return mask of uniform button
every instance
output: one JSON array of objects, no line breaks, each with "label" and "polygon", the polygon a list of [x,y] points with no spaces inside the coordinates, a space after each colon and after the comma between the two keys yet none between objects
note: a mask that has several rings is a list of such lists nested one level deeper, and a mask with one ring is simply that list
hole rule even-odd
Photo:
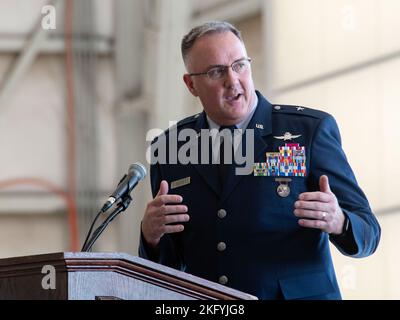
[{"label": "uniform button", "polygon": [[222,276],[220,276],[219,279],[219,283],[223,285],[227,284],[228,282],[228,278],[224,275]]},{"label": "uniform button", "polygon": [[281,108],[281,106],[275,106],[274,109],[276,110],[280,110]]},{"label": "uniform button", "polygon": [[218,251],[222,252],[223,251],[226,249],[226,246],[225,242],[219,242],[217,246]]},{"label": "uniform button", "polygon": [[217,212],[218,217],[222,219],[225,218],[227,213],[226,211],[227,210],[222,209],[218,210],[218,214]]}]

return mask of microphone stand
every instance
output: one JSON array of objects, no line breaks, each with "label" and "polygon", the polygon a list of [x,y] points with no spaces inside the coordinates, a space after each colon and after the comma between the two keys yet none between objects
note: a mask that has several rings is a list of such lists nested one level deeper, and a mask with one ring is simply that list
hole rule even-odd
[{"label": "microphone stand", "polygon": [[126,195],[122,197],[120,202],[118,203],[116,208],[111,213],[107,218],[94,232],[92,236],[88,242],[83,246],[82,250],[83,252],[87,252],[91,251],[92,247],[93,246],[95,242],[105,229],[112,220],[120,213],[126,210],[130,204],[132,200],[131,196],[127,193]]}]

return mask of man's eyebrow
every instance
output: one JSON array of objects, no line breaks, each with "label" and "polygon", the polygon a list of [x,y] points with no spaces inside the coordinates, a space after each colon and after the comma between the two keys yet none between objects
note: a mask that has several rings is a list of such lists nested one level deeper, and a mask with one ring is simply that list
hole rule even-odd
[{"label": "man's eyebrow", "polygon": [[[209,65],[207,68],[207,70],[217,67],[227,67],[227,65],[217,64],[215,65]],[[237,59],[230,64],[232,64],[242,60],[246,59],[246,57],[242,57],[238,59]]]},{"label": "man's eyebrow", "polygon": [[212,69],[218,67],[226,67],[226,65],[216,64],[218,65],[210,65],[206,68],[207,70]]},{"label": "man's eyebrow", "polygon": [[242,57],[238,59],[233,62],[232,64],[239,61],[244,60],[248,59],[246,58],[248,57]]}]

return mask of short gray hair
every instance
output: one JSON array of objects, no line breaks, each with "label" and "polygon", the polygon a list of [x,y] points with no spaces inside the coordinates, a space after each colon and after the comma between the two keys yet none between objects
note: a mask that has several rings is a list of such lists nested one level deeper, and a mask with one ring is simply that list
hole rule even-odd
[{"label": "short gray hair", "polygon": [[224,21],[211,21],[195,27],[187,34],[183,38],[181,44],[181,49],[182,57],[184,61],[185,65],[187,65],[187,57],[190,50],[193,46],[197,39],[207,34],[217,33],[232,32],[243,44],[244,42],[242,38],[241,33],[238,29],[228,22]]}]

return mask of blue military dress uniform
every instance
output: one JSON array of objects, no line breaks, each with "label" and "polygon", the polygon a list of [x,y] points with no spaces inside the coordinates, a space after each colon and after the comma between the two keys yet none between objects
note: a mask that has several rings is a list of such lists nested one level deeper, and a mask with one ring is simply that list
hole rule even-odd
[{"label": "blue military dress uniform", "polygon": [[[255,130],[254,159],[256,163],[264,163],[267,152],[275,152],[286,143],[293,142],[305,147],[306,176],[291,176],[289,196],[280,196],[277,191],[278,183],[275,176],[236,175],[232,165],[224,186],[219,185],[217,165],[199,164],[155,164],[151,166],[151,182],[153,197],[157,194],[161,180],[167,180],[170,186],[174,181],[190,177],[190,182],[169,191],[170,194],[180,194],[183,198],[183,204],[187,205],[190,217],[183,232],[164,235],[161,239],[157,256],[151,253],[142,238],[139,250],[140,256],[189,273],[254,295],[261,299],[341,299],[329,248],[329,239],[343,254],[354,257],[366,257],[377,249],[380,237],[380,228],[364,194],[358,185],[342,148],[338,127],[333,117],[327,113],[307,108],[282,105],[271,105],[257,90],[258,104],[247,128]],[[321,175],[328,175],[332,192],[336,195],[340,206],[350,222],[350,229],[343,237],[331,236],[319,230],[301,227],[294,213],[294,203],[302,192],[319,191],[319,179]],[[187,118],[177,124],[178,132],[186,127],[199,131],[208,128],[205,112],[198,115]],[[280,138],[285,132],[300,136],[292,141],[285,141]]]}]

